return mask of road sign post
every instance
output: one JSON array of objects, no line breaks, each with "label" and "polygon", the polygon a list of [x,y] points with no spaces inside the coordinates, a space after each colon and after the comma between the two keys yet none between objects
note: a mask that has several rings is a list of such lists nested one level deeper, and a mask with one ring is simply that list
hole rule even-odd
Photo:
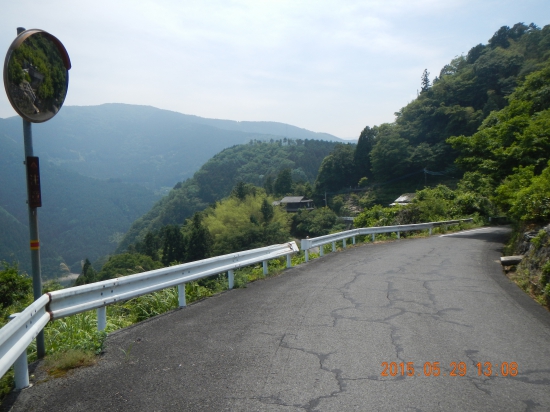
[{"label": "road sign post", "polygon": [[[68,86],[68,71],[71,66],[67,52],[61,42],[49,33],[36,29],[28,30],[21,27],[16,29],[18,35],[9,48],[5,59],[3,76],[4,84],[8,98],[14,109],[23,118],[23,132],[27,183],[30,247],[34,301],[42,296],[42,287],[37,208],[42,206],[42,199],[40,185],[39,160],[34,156],[33,147],[31,122],[38,123],[44,122],[52,118],[60,109],[65,99]],[[45,355],[45,344],[43,330],[37,336],[37,356],[42,359]],[[50,84],[50,88],[41,87],[43,83]],[[55,82],[52,78],[52,73],[56,73]]]}]

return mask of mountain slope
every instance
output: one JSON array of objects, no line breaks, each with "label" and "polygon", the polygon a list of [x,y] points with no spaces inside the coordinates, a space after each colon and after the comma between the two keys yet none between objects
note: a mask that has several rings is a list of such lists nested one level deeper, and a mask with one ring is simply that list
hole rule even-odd
[{"label": "mountain slope", "polygon": [[[79,271],[79,261],[86,258],[95,259],[112,251],[116,245],[117,236],[121,236],[128,228],[132,222],[148,210],[158,198],[149,190],[141,186],[114,181],[105,181],[83,176],[41,160],[41,180],[43,207],[38,209],[42,267],[44,276],[51,277],[59,274],[59,264],[63,262],[70,266],[73,271]],[[28,252],[28,215],[26,201],[26,186],[22,142],[0,134],[0,227],[2,234],[0,241],[0,259],[17,260],[23,270],[30,271],[30,256]]]},{"label": "mountain slope", "polygon": [[238,145],[224,150],[205,163],[194,175],[194,177],[182,183],[178,183],[170,193],[159,201],[155,205],[149,212],[134,222],[119,245],[117,251],[122,252],[132,243],[141,238],[146,232],[158,229],[164,225],[173,224],[181,224],[195,212],[205,209],[208,205],[228,196],[235,185],[240,182],[251,183],[261,187],[269,176],[273,178],[282,170],[286,168],[291,169],[294,181],[313,182],[322,160],[336,146],[335,142],[306,140],[291,142],[290,146],[277,143],[257,142],[253,144]]},{"label": "mountain slope", "polygon": [[[98,106],[65,106],[52,121],[33,126],[35,151],[42,159],[87,176],[103,179],[115,178],[128,183],[136,183],[156,191],[164,187],[173,187],[175,183],[190,177],[210,158],[225,148],[255,139],[266,140],[283,138],[340,140],[332,135],[312,132],[292,126],[273,122],[238,122],[226,120],[208,119],[150,107],[122,104],[105,104]],[[0,133],[13,137],[21,134],[21,120],[16,117],[0,120]]]}]

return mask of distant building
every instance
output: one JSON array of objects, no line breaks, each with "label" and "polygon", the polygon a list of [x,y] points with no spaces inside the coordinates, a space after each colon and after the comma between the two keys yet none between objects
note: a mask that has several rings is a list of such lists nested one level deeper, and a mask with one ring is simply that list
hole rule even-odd
[{"label": "distant building", "polygon": [[416,193],[406,193],[397,198],[394,202],[390,204],[390,206],[399,205],[406,205],[412,202],[412,201],[416,195]]},{"label": "distant building", "polygon": [[301,196],[289,196],[277,201],[273,202],[273,206],[284,206],[287,212],[296,212],[302,209],[309,210],[313,210],[314,208],[313,204],[313,200],[309,199],[305,199],[305,197]]}]

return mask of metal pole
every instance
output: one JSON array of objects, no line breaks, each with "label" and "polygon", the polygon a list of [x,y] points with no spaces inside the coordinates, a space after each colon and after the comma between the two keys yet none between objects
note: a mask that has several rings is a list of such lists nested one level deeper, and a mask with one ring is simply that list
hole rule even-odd
[{"label": "metal pole", "polygon": [[[30,238],[30,248],[32,269],[33,289],[34,300],[36,300],[42,296],[41,264],[40,263],[40,248],[38,228],[38,223],[37,208],[30,207],[30,199],[28,199],[29,230]],[[31,124],[29,121],[23,120],[24,147],[25,149],[25,158],[34,156],[33,151],[32,133]],[[42,330],[37,336],[37,354],[38,358],[43,358],[45,355],[45,348],[44,333]]]},{"label": "metal pole", "polygon": [[[41,297],[42,293],[41,266],[40,263],[40,250],[38,228],[38,223],[37,208],[30,208],[30,199],[28,199],[29,228],[30,240],[31,263],[32,267],[33,289],[34,301]],[[26,120],[23,120],[23,127],[25,158],[34,156],[33,152],[32,131],[30,122]],[[37,348],[37,354],[38,358],[43,358],[45,355],[45,347],[44,332],[40,331],[36,338]],[[22,27],[17,27],[17,33],[18,35],[26,30]]]},{"label": "metal pole", "polygon": [[234,270],[229,270],[228,273],[228,287],[229,289],[233,289],[234,285]]},{"label": "metal pole", "polygon": [[100,331],[104,331],[106,328],[106,306],[102,306],[104,307],[97,308],[96,313],[97,311],[97,330]]},{"label": "metal pole", "polygon": [[178,304],[180,308],[185,307],[186,307],[186,297],[185,293],[186,285],[185,283],[181,283],[183,284],[179,284],[177,288],[178,292]]},{"label": "metal pole", "polygon": [[[20,390],[29,386],[29,376],[27,356],[27,350],[25,349],[22,353],[17,359],[13,365],[14,369],[15,389]],[[10,314],[9,319],[11,320],[15,318],[20,313]]]}]

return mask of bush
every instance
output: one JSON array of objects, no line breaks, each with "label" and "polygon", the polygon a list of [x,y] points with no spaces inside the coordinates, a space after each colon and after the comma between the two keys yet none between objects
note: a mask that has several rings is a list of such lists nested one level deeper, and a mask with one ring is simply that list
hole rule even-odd
[{"label": "bush", "polygon": [[14,304],[15,303],[24,299],[32,292],[32,280],[25,274],[20,274],[16,263],[11,265],[5,261],[2,262],[3,268],[0,272],[0,308],[5,308]]}]

